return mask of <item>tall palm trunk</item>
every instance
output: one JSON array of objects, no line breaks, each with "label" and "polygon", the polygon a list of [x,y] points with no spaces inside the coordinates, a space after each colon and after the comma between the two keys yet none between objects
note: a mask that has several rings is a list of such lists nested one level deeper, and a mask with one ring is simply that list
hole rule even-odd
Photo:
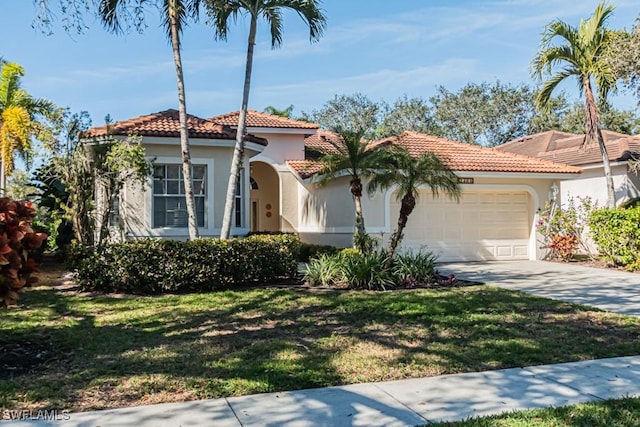
[{"label": "tall palm trunk", "polygon": [[414,196],[410,194],[406,194],[401,201],[401,207],[399,215],[397,227],[391,236],[387,253],[386,267],[390,269],[396,249],[403,237],[403,231],[406,226],[409,216],[413,211],[416,204],[416,200]]},{"label": "tall palm trunk", "polygon": [[196,240],[199,236],[191,171],[191,160],[188,136],[188,126],[186,108],[186,101],[182,63],[181,58],[179,29],[177,20],[175,3],[173,4],[169,12],[170,34],[176,72],[178,94],[179,108],[180,136],[182,164],[188,224],[189,240]]},{"label": "tall palm trunk", "polygon": [[239,180],[240,171],[242,168],[245,145],[244,138],[246,134],[246,117],[250,90],[253,58],[256,35],[257,21],[257,16],[252,15],[248,40],[245,75],[242,104],[239,116],[239,120],[234,151],[228,184],[226,196],[224,213],[220,239],[224,240],[229,238],[237,185]]},{"label": "tall palm trunk", "polygon": [[590,79],[587,77],[583,79],[583,87],[585,95],[586,109],[586,125],[587,127],[586,144],[598,143],[601,153],[607,189],[607,207],[614,208],[616,203],[615,194],[615,189],[612,176],[609,158],[600,127],[597,106],[591,86]]},{"label": "tall palm trunk", "polygon": [[354,240],[354,248],[362,250],[362,246],[363,240],[366,234],[362,206],[361,202],[362,192],[362,184],[360,178],[355,178],[350,181],[350,190],[354,198],[355,212],[356,237]]}]

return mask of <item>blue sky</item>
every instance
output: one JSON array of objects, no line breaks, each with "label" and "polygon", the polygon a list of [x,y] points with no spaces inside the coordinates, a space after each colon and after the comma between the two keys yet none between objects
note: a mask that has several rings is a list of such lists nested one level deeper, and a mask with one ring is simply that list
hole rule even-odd
[{"label": "blue sky", "polygon": [[[468,82],[532,83],[529,73],[529,64],[537,49],[544,25],[557,17],[574,25],[591,14],[597,2],[592,0],[398,0],[394,2],[378,0],[325,0],[322,5],[329,21],[325,34],[319,43],[309,44],[308,33],[296,15],[286,14],[283,47],[272,51],[266,26],[262,25],[256,50],[250,108],[261,110],[269,104],[282,109],[293,103],[295,115],[318,108],[336,94],[360,92],[375,100],[393,101],[404,94],[429,98],[440,84],[454,92]],[[119,120],[177,107],[176,84],[171,50],[154,12],[147,14],[147,30],[142,34],[133,32],[125,36],[108,34],[96,20],[88,19],[89,28],[83,36],[64,33],[59,21],[54,24],[54,34],[47,36],[31,27],[35,12],[32,0],[0,0],[0,56],[25,66],[24,88],[35,96],[47,98],[74,111],[88,110],[95,125],[101,125],[107,113]],[[228,42],[216,41],[210,28],[202,23],[190,25],[183,34],[183,55],[188,111],[203,118],[239,109],[241,98],[248,23],[242,20],[231,26]],[[630,29],[640,12],[640,1],[621,0],[616,2],[616,11],[608,27]],[[611,101],[619,108],[635,108],[637,101],[630,95],[622,94]],[[563,86],[570,98],[578,98],[575,85]]]}]

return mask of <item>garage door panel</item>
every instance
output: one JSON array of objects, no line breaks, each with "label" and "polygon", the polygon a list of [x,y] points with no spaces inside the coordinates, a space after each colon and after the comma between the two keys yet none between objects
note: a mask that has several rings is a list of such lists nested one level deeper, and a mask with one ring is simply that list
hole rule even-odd
[{"label": "garage door panel", "polygon": [[[464,260],[529,259],[529,241],[532,219],[531,206],[528,193],[520,191],[465,191],[459,204],[442,195],[434,200],[429,192],[425,191],[420,194],[415,210],[409,218],[402,245],[402,249],[426,249],[440,255],[440,261]],[[395,219],[399,211],[399,203],[392,200],[391,212]]]}]

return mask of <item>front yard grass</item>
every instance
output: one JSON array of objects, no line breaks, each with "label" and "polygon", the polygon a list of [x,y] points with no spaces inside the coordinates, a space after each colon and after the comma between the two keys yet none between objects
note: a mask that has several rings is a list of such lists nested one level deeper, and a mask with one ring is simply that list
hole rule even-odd
[{"label": "front yard grass", "polygon": [[573,304],[557,302],[520,293],[484,286],[449,289],[382,292],[325,291],[276,289],[158,297],[110,296],[84,296],[43,286],[23,292],[19,307],[0,312],[0,409],[58,409],[85,410],[218,397],[485,370],[640,354],[640,319],[609,314]]},{"label": "front yard grass", "polygon": [[626,398],[581,404],[564,407],[530,410],[468,420],[457,422],[429,424],[430,427],[551,427],[582,426],[635,427],[640,426],[640,398]]}]

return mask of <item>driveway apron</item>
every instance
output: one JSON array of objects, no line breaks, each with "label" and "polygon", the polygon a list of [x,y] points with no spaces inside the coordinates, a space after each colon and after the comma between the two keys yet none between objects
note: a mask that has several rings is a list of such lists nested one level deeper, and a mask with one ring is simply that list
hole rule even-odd
[{"label": "driveway apron", "polygon": [[482,282],[489,285],[515,290],[553,299],[592,306],[611,312],[625,315],[640,316],[640,274],[621,271],[586,267],[570,263],[559,263],[540,261],[493,261],[491,262],[461,262],[441,264],[438,270],[445,275],[455,274],[458,278]]}]

